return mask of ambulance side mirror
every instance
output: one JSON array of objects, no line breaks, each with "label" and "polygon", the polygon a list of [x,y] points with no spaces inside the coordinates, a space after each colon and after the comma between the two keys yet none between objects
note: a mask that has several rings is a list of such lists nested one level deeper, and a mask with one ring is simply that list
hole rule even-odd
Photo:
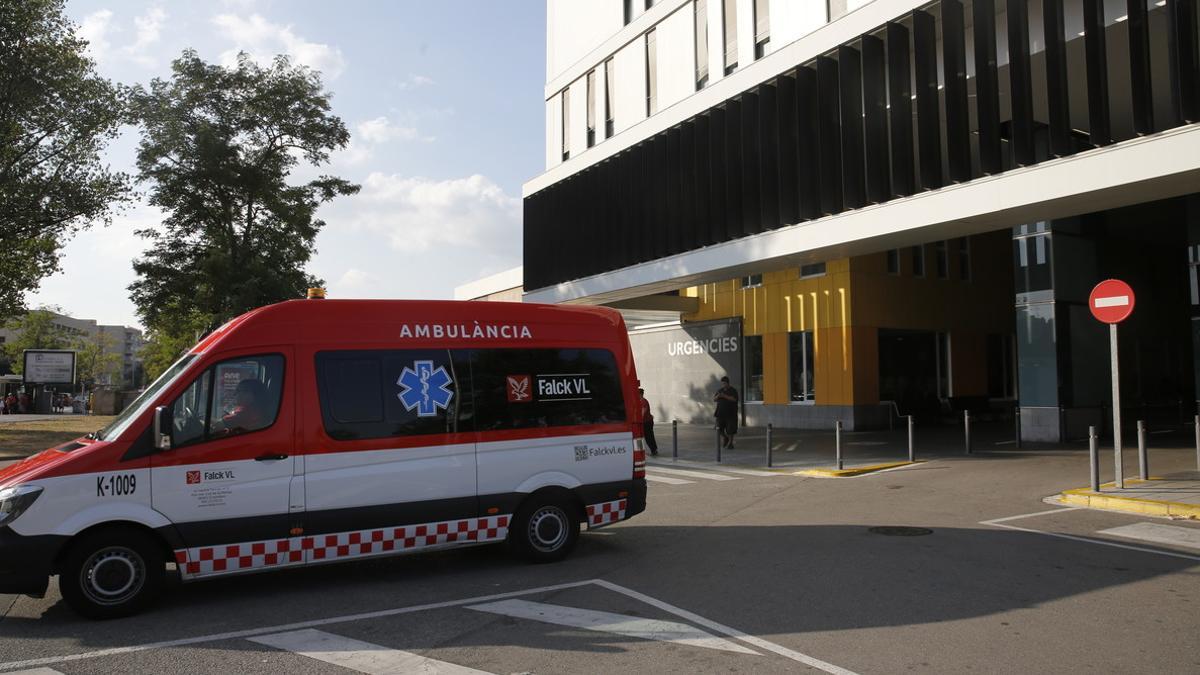
[{"label": "ambulance side mirror", "polygon": [[155,408],[154,419],[154,444],[157,449],[162,450],[170,450],[172,442],[171,439],[171,432],[172,426],[169,406],[159,406]]}]

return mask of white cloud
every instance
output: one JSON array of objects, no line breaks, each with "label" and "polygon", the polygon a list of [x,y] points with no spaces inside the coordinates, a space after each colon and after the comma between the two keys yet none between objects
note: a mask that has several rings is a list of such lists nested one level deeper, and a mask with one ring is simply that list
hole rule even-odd
[{"label": "white cloud", "polygon": [[78,36],[89,43],[88,50],[91,57],[98,61],[106,56],[111,45],[107,38],[110,30],[113,13],[106,8],[92,13],[85,17],[77,31]]},{"label": "white cloud", "polygon": [[330,284],[329,293],[335,297],[353,297],[376,288],[380,282],[375,276],[356,268],[351,268],[344,272],[337,281]]},{"label": "white cloud", "polygon": [[402,81],[397,84],[398,89],[403,91],[431,85],[435,83],[433,79],[427,76],[416,74],[409,76],[406,80]]},{"label": "white cloud", "polygon": [[391,122],[385,115],[359,123],[357,129],[359,135],[365,142],[380,144],[395,141],[411,141],[415,140],[430,141],[434,138],[421,136],[416,129]]},{"label": "white cloud", "polygon": [[331,213],[327,219],[331,223],[340,222],[386,236],[393,248],[407,252],[422,252],[438,246],[481,250],[498,255],[516,255],[520,247],[521,201],[505,193],[503,189],[484,176],[476,174],[466,178],[441,180],[373,172],[364,180],[362,192],[358,196],[341,201],[345,219]]},{"label": "white cloud", "polygon": [[134,18],[136,33],[136,38],[134,42],[122,48],[122,52],[130,59],[144,66],[152,66],[160,61],[147,52],[150,48],[160,40],[162,27],[167,17],[166,11],[156,6],[148,9],[145,14]]},{"label": "white cloud", "polygon": [[305,65],[319,71],[328,79],[336,79],[347,65],[341,49],[322,43],[311,42],[293,32],[292,27],[269,22],[260,15],[254,14],[247,18],[232,14],[219,14],[212,21],[224,38],[234,43],[234,47],[221,54],[222,64],[229,66],[235,64],[238,52],[244,51],[257,61],[267,63],[277,54],[287,54],[294,62]]}]

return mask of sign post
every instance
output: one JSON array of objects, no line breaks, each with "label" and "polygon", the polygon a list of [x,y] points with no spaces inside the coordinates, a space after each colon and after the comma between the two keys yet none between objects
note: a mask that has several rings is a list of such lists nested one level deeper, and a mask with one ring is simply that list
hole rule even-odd
[{"label": "sign post", "polygon": [[1132,288],[1124,282],[1116,279],[1110,279],[1101,282],[1094,287],[1089,297],[1089,308],[1096,319],[1109,325],[1113,420],[1115,479],[1116,486],[1120,489],[1124,488],[1122,456],[1121,417],[1119,382],[1118,325],[1129,317],[1134,309],[1135,297]]}]

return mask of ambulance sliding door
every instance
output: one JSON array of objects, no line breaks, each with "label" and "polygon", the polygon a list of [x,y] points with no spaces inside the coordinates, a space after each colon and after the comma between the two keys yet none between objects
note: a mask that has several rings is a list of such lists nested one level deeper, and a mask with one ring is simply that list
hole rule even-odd
[{"label": "ambulance sliding door", "polygon": [[[469,359],[447,349],[415,349],[407,350],[330,350],[314,355],[321,428],[310,437],[318,439],[318,446],[305,449],[305,535],[335,535],[472,518],[477,512],[475,440]],[[381,553],[393,549],[380,547],[380,551],[361,549],[361,554]]]}]

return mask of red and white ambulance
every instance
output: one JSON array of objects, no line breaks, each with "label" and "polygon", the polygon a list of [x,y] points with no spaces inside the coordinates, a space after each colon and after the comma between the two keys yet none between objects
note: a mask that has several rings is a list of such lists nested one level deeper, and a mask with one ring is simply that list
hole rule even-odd
[{"label": "red and white ambulance", "polygon": [[50,575],[58,574],[62,595],[75,611],[99,619],[138,612],[158,595],[170,564],[187,580],[502,541],[535,562],[559,560],[575,546],[581,522],[593,529],[629,518],[645,509],[646,487],[635,369],[623,319],[606,308],[489,303],[317,299],[285,302],[257,309],[228,322],[179,360],[106,428],[0,470],[0,593],[44,594]]}]

